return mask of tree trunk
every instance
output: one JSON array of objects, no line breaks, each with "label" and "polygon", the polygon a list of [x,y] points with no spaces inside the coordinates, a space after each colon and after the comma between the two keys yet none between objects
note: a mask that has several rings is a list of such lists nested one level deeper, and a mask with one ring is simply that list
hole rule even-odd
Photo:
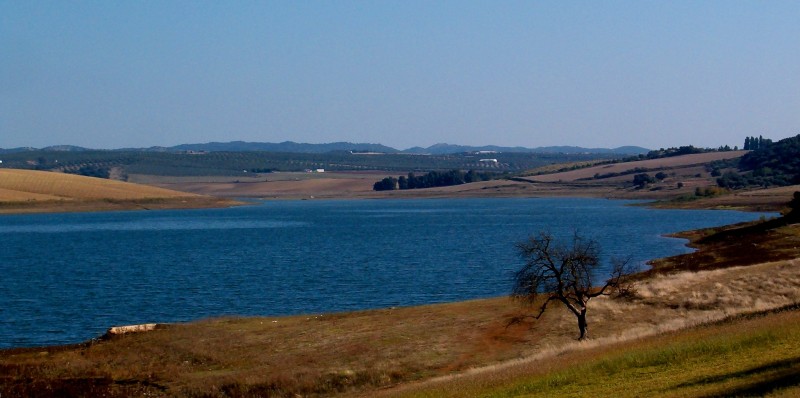
[{"label": "tree trunk", "polygon": [[586,319],[586,308],[584,307],[578,315],[578,325],[580,333],[579,341],[580,340],[584,340],[586,337],[588,330],[588,325]]}]

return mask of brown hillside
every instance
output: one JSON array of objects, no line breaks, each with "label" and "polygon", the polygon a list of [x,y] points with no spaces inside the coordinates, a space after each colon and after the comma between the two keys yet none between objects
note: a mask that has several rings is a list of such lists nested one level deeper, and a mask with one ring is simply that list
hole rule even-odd
[{"label": "brown hillside", "polygon": [[125,182],[53,172],[11,169],[0,169],[0,213],[73,211],[114,210],[142,208],[169,208],[214,207],[230,205],[234,202],[224,202],[211,197]]},{"label": "brown hillside", "polygon": [[188,197],[197,196],[193,194],[111,180],[67,174],[42,171],[9,169],[0,169],[0,201],[31,200],[51,199],[55,198],[64,199],[116,199],[121,200],[163,198]]},{"label": "brown hillside", "polygon": [[667,169],[702,164],[714,161],[735,158],[743,156],[748,151],[731,151],[727,152],[715,152],[677,156],[664,158],[612,164],[597,166],[581,169],[558,173],[528,177],[529,180],[539,182],[574,181],[592,177],[596,174],[623,173],[630,170],[638,168],[651,169]]}]

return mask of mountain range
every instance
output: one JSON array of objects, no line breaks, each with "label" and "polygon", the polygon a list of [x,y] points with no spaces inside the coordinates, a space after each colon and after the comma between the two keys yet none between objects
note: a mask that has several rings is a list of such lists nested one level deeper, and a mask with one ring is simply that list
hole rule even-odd
[{"label": "mountain range", "polygon": [[[554,146],[530,148],[522,147],[507,147],[490,145],[484,146],[469,146],[440,143],[425,148],[421,147],[416,147],[400,150],[380,144],[340,142],[319,144],[299,143],[288,141],[277,143],[233,141],[229,142],[215,142],[192,144],[185,144],[169,147],[129,148],[114,149],[117,151],[181,152],[191,151],[200,152],[216,152],[223,151],[232,152],[257,151],[295,153],[322,153],[338,151],[372,152],[383,153],[431,154],[436,155],[470,152],[505,152],[528,153],[563,153],[567,154],[584,153],[637,155],[649,152],[649,149],[635,146],[625,146],[614,148],[586,148],[574,146]],[[87,151],[93,149],[69,145],[59,145],[40,148],[25,147],[6,149],[0,148],[0,153],[10,153],[39,150],[46,151]]]}]

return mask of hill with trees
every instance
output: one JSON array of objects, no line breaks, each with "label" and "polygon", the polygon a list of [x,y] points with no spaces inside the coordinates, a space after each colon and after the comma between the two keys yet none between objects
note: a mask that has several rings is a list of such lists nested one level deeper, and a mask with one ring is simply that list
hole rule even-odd
[{"label": "hill with trees", "polygon": [[[171,152],[175,153],[188,152],[270,152],[291,153],[313,153],[317,154],[344,151],[362,153],[394,153],[440,155],[474,152],[501,152],[524,153],[571,154],[636,155],[648,153],[648,149],[636,146],[625,146],[614,148],[587,148],[576,146],[554,146],[530,148],[518,146],[514,147],[508,147],[492,145],[480,146],[469,146],[440,143],[425,147],[414,147],[402,150],[380,144],[341,142],[315,144],[286,141],[279,143],[233,141],[229,142],[217,142],[184,144],[168,147],[157,146],[145,148],[130,148],[114,149],[114,151],[131,152]],[[6,149],[0,148],[0,154],[41,150],[46,151],[71,152],[90,151],[97,150],[71,145],[59,145],[42,148],[33,148],[29,147]]]},{"label": "hill with trees", "polygon": [[720,187],[732,189],[738,189],[753,186],[767,187],[800,184],[800,135],[784,139],[773,143],[770,139],[750,137],[746,139],[745,146],[753,149],[741,158],[738,164],[739,172],[729,171],[722,175],[717,181]]},{"label": "hill with trees", "polygon": [[492,153],[490,162],[483,158],[487,155],[468,153],[441,155],[418,155],[395,153],[364,153],[345,151],[318,153],[267,152],[261,151],[215,152],[182,152],[90,150],[78,151],[28,150],[2,154],[0,167],[7,168],[46,170],[103,177],[114,175],[121,179],[130,174],[170,176],[245,176],[249,173],[261,173],[273,171],[300,171],[322,169],[329,171],[357,171],[372,170],[395,171],[406,173],[410,171],[445,171],[453,169],[500,172],[516,172],[550,164],[594,160],[611,159],[620,155],[540,153]]}]

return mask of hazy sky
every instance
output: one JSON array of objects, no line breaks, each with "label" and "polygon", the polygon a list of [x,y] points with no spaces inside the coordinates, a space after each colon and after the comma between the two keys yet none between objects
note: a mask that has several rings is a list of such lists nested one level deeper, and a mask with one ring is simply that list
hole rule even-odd
[{"label": "hazy sky", "polygon": [[761,134],[777,140],[800,133],[800,1],[405,1],[108,1],[52,1],[0,0],[0,148],[69,144],[97,148],[140,147],[218,141],[371,142],[402,148],[438,143],[521,146],[577,145],[596,148],[636,145],[652,148],[693,144],[697,146],[742,145],[745,136]]}]

